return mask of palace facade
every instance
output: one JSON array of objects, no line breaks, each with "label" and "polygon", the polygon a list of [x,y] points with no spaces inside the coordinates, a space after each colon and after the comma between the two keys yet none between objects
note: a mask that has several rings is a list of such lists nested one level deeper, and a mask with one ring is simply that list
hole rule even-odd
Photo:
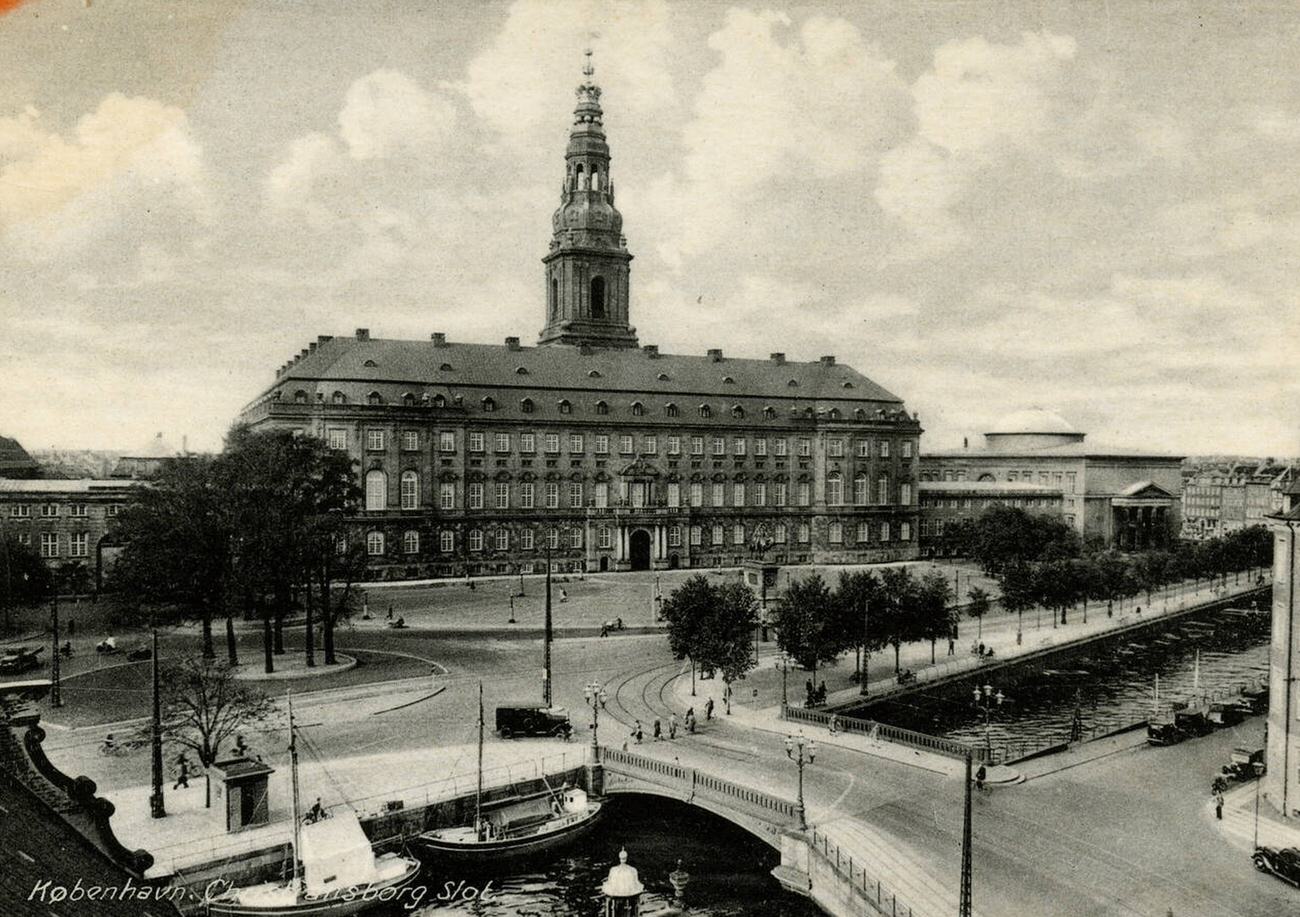
[{"label": "palace facade", "polygon": [[366,500],[354,536],[364,541],[376,576],[395,578],[525,572],[540,569],[548,557],[558,570],[587,571],[733,566],[761,552],[774,563],[887,561],[917,557],[919,423],[900,398],[829,355],[806,363],[773,352],[767,359],[739,359],[714,348],[699,356],[660,353],[655,345],[641,346],[631,320],[630,254],[616,203],[598,88],[588,71],[580,87],[566,155],[563,188],[542,273],[546,319],[536,347],[509,336],[501,345],[457,343],[436,332],[426,341],[378,339],[362,328],[349,337],[322,336],[278,370],[275,381],[243,410],[241,420],[255,428],[293,429],[317,436],[355,458]]}]

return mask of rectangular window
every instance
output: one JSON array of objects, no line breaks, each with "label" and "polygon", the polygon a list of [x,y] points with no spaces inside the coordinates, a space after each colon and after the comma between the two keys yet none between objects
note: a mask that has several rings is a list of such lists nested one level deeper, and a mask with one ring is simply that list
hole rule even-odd
[{"label": "rectangular window", "polygon": [[843,457],[843,440],[838,438],[833,438],[828,440],[828,455],[831,457]]},{"label": "rectangular window", "polygon": [[740,507],[745,506],[745,483],[733,483],[733,506]]},{"label": "rectangular window", "polygon": [[531,482],[524,482],[520,484],[520,502],[521,508],[530,510],[534,508],[535,493],[534,489],[535,485]]},{"label": "rectangular window", "polygon": [[604,508],[608,507],[609,501],[609,486],[608,482],[596,482],[594,492],[594,505],[598,508]]},{"label": "rectangular window", "polygon": [[595,437],[595,446],[594,450],[597,455],[606,455],[609,451],[609,436],[605,434],[597,434]]},{"label": "rectangular window", "polygon": [[570,530],[570,547],[574,549],[581,549],[583,542],[583,532],[581,528],[575,527]]},{"label": "rectangular window", "polygon": [[787,505],[787,484],[784,482],[774,482],[773,487],[773,505],[779,507],[783,507]]},{"label": "rectangular window", "polygon": [[495,453],[510,453],[510,433],[499,432],[495,434]]},{"label": "rectangular window", "polygon": [[724,527],[719,524],[712,525],[711,534],[711,544],[715,546],[721,545],[724,543],[725,531]]},{"label": "rectangular window", "polygon": [[911,440],[906,440],[901,443],[902,457],[909,460],[913,454],[913,444]]},{"label": "rectangular window", "polygon": [[612,531],[608,526],[603,526],[598,529],[598,548],[607,550],[612,547]]},{"label": "rectangular window", "polygon": [[111,504],[106,507],[106,516],[111,517],[117,516],[121,509],[121,505],[117,504]]},{"label": "rectangular window", "polygon": [[579,455],[584,453],[584,437],[580,434],[570,434],[569,445],[569,453]]},{"label": "rectangular window", "polygon": [[841,523],[837,521],[832,521],[828,527],[828,539],[831,544],[841,544],[843,541],[843,527]]},{"label": "rectangular window", "polygon": [[657,436],[653,435],[648,435],[644,437],[643,454],[650,455],[657,455]]},{"label": "rectangular window", "polygon": [[906,542],[911,540],[911,530],[910,523],[906,521],[900,523],[900,531],[899,536],[902,541]]},{"label": "rectangular window", "polygon": [[808,457],[811,453],[811,440],[807,438],[800,438],[798,442],[798,453],[799,457]]},{"label": "rectangular window", "polygon": [[797,486],[797,506],[809,506],[811,503],[811,490],[809,482],[799,482]]},{"label": "rectangular window", "polygon": [[628,455],[633,453],[633,436],[624,434],[619,436],[619,448],[620,454]]},{"label": "rectangular window", "polygon": [[689,537],[691,547],[698,547],[702,545],[702,526],[698,525],[691,525]]},{"label": "rectangular window", "polygon": [[743,438],[738,437],[733,439],[733,455],[738,456],[745,456],[747,453],[747,441]]},{"label": "rectangular window", "polygon": [[328,448],[332,450],[347,450],[347,430],[339,428],[330,428],[327,433],[327,438]]},{"label": "rectangular window", "polygon": [[889,479],[885,476],[881,476],[877,482],[877,504],[886,506],[889,502]]},{"label": "rectangular window", "polygon": [[768,455],[768,441],[765,439],[756,439],[754,442],[754,455],[761,457]]},{"label": "rectangular window", "polygon": [[419,437],[417,431],[403,431],[401,435],[401,449],[404,451],[419,451]]},{"label": "rectangular window", "polygon": [[483,431],[473,431],[469,433],[468,451],[472,453],[480,453],[484,452],[485,444],[485,439]]},{"label": "rectangular window", "polygon": [[763,482],[759,482],[754,485],[754,495],[753,500],[755,506],[765,506],[767,503],[767,485]]},{"label": "rectangular window", "polygon": [[666,489],[666,493],[667,507],[674,508],[680,507],[681,503],[680,483],[676,482],[668,482]]},{"label": "rectangular window", "polygon": [[680,547],[682,539],[680,526],[671,526],[668,530],[668,547]]},{"label": "rectangular window", "polygon": [[19,518],[28,518],[31,514],[31,509],[30,505],[24,504],[14,504],[11,508],[11,516]]},{"label": "rectangular window", "polygon": [[559,484],[555,482],[548,482],[546,485],[546,509],[557,509],[559,506]]},{"label": "rectangular window", "polygon": [[882,440],[880,443],[880,458],[888,458],[890,453],[890,443],[886,440]]},{"label": "rectangular window", "polygon": [[549,548],[553,550],[560,548],[559,536],[559,532],[558,528],[552,527],[546,531],[546,541]]},{"label": "rectangular window", "polygon": [[670,435],[667,439],[667,454],[671,456],[676,456],[680,454],[681,450],[681,437],[677,435]]},{"label": "rectangular window", "polygon": [[534,540],[535,534],[532,528],[525,528],[520,531],[520,548],[523,550],[532,550],[534,547]]},{"label": "rectangular window", "polygon": [[57,533],[42,533],[40,537],[40,555],[45,558],[58,557],[58,537]]},{"label": "rectangular window", "polygon": [[477,529],[472,529],[469,534],[469,540],[468,545],[470,551],[481,551],[483,548],[483,534],[481,530]]},{"label": "rectangular window", "polygon": [[439,535],[439,542],[440,552],[448,553],[454,550],[454,544],[455,538],[453,530],[442,530]]},{"label": "rectangular window", "polygon": [[721,437],[714,437],[712,440],[712,455],[717,456],[725,455],[725,447],[726,449],[725,439]]},{"label": "rectangular window", "polygon": [[701,482],[692,482],[690,485],[689,498],[691,507],[701,507],[703,504],[703,486]]},{"label": "rectangular window", "polygon": [[74,503],[69,505],[69,515],[73,517],[86,517],[88,514],[88,509],[87,504],[81,503]]},{"label": "rectangular window", "polygon": [[498,509],[508,509],[510,504],[510,495],[509,497],[510,486],[508,482],[497,482],[495,489],[495,507]]},{"label": "rectangular window", "polygon": [[505,551],[509,549],[509,530],[505,528],[498,528],[495,534],[495,546],[498,551]]},{"label": "rectangular window", "polygon": [[788,441],[782,437],[774,441],[774,455],[777,457],[785,457],[788,453]]},{"label": "rectangular window", "polygon": [[569,487],[569,499],[570,507],[575,508],[581,508],[583,505],[583,484],[580,482],[572,482]]},{"label": "rectangular window", "polygon": [[691,455],[702,456],[704,453],[704,442],[702,436],[694,435],[691,438]]},{"label": "rectangular window", "polygon": [[419,552],[419,532],[413,531],[406,531],[403,536],[403,551],[407,554],[415,554]]},{"label": "rectangular window", "polygon": [[774,528],[774,542],[780,544],[785,544],[788,540],[788,529],[785,523],[777,523]]},{"label": "rectangular window", "polygon": [[722,507],[725,503],[725,485],[721,482],[713,482],[711,489],[711,505],[715,507]]},{"label": "rectangular window", "polygon": [[856,541],[861,544],[865,544],[869,542],[870,523],[862,521],[857,524],[856,535]]},{"label": "rectangular window", "polygon": [[738,545],[745,545],[745,525],[738,523],[733,526],[733,544]]},{"label": "rectangular window", "polygon": [[890,524],[887,522],[882,522],[880,526],[880,542],[888,542],[890,539]]},{"label": "rectangular window", "polygon": [[372,451],[382,451],[385,447],[385,438],[383,430],[379,430],[369,429],[366,434],[366,449]]},{"label": "rectangular window", "polygon": [[554,433],[547,433],[545,436],[545,452],[548,454],[557,454],[560,450],[560,439],[558,434]]},{"label": "rectangular window", "polygon": [[869,458],[871,454],[871,441],[868,439],[864,439],[857,442],[857,453],[858,457]]},{"label": "rectangular window", "polygon": [[455,482],[441,482],[439,486],[439,492],[440,508],[443,510],[453,510],[455,507]]},{"label": "rectangular window", "polygon": [[804,521],[798,524],[798,542],[802,544],[806,544],[810,542],[811,538],[810,525]]},{"label": "rectangular window", "polygon": [[1066,472],[1065,476],[1066,480],[1066,489],[1072,493],[1076,492],[1076,472]]},{"label": "rectangular window", "polygon": [[483,509],[484,503],[484,485],[480,482],[469,483],[468,490],[468,509],[475,510]]},{"label": "rectangular window", "polygon": [[419,504],[419,484],[418,475],[413,472],[403,472],[399,482],[399,497],[401,509],[406,510],[418,509]]},{"label": "rectangular window", "polygon": [[531,433],[519,433],[519,448],[521,453],[528,454],[533,454],[535,451],[535,434]]},{"label": "rectangular window", "polygon": [[373,531],[367,534],[366,542],[368,555],[373,556],[383,556],[385,549],[384,536],[382,532]]},{"label": "rectangular window", "polygon": [[854,480],[854,504],[861,506],[866,505],[869,501],[869,486],[867,476],[861,475]]},{"label": "rectangular window", "polygon": [[1039,472],[1039,485],[1048,485],[1050,482],[1050,476],[1048,472],[1044,471]]},{"label": "rectangular window", "polygon": [[75,558],[83,558],[88,556],[89,534],[84,532],[80,532],[70,534],[69,539],[69,556]]},{"label": "rectangular window", "polygon": [[912,488],[911,483],[904,483],[900,484],[900,492],[899,501],[901,505],[908,506],[912,505]]}]

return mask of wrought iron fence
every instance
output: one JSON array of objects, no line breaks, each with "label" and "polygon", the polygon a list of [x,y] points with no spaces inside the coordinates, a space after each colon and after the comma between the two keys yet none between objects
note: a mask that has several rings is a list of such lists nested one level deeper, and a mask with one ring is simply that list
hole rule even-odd
[{"label": "wrought iron fence", "polygon": [[847,880],[850,887],[862,894],[880,913],[889,917],[913,917],[912,907],[906,905],[878,878],[872,880],[863,864],[856,863],[852,855],[844,853],[840,847],[814,827],[811,834],[813,852],[820,855],[835,871]]}]

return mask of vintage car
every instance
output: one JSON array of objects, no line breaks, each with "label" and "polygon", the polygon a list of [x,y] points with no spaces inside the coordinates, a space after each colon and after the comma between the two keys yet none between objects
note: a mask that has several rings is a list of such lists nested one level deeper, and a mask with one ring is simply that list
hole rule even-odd
[{"label": "vintage car", "polygon": [[1176,744],[1187,737],[1179,731],[1175,724],[1172,715],[1158,719],[1153,719],[1148,723],[1147,732],[1147,742],[1152,745],[1165,746]]},{"label": "vintage car", "polygon": [[1240,723],[1245,715],[1240,705],[1234,702],[1217,702],[1210,705],[1208,716],[1209,721],[1218,726],[1231,726]]},{"label": "vintage car", "polygon": [[1237,702],[1249,715],[1258,714],[1267,712],[1269,704],[1269,693],[1267,689],[1243,690]]},{"label": "vintage car", "polygon": [[41,667],[39,656],[44,648],[17,647],[0,651],[0,674],[21,674]]},{"label": "vintage car", "polygon": [[1300,888],[1300,848],[1279,848],[1260,846],[1255,849],[1252,859],[1256,868],[1263,872],[1267,872],[1295,886]]},{"label": "vintage car", "polygon": [[495,729],[502,738],[509,738],[517,736],[541,736],[569,738],[572,732],[572,726],[566,709],[541,705],[497,706],[495,713]]},{"label": "vintage car", "polygon": [[1222,776],[1230,780],[1245,780],[1254,778],[1257,774],[1256,764],[1260,766],[1259,774],[1263,772],[1264,758],[1264,748],[1257,748],[1238,747],[1233,749],[1229,763],[1222,767]]},{"label": "vintage car", "polygon": [[1214,726],[1205,712],[1201,710],[1181,710],[1174,713],[1174,726],[1187,737],[1203,736],[1213,731]]}]

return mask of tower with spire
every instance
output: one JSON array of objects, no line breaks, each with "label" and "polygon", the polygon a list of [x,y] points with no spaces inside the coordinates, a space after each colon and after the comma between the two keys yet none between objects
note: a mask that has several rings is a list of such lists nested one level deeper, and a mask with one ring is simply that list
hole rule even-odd
[{"label": "tower with spire", "polygon": [[583,82],[576,88],[577,103],[566,154],[560,207],[553,214],[553,236],[548,254],[543,258],[546,277],[546,322],[538,340],[540,344],[586,345],[609,348],[632,348],[638,346],[635,330],[629,323],[629,277],[631,256],[622,233],[622,216],[614,206],[614,186],[609,172],[610,154],[603,127],[599,87],[594,83],[590,49],[586,51]]}]

